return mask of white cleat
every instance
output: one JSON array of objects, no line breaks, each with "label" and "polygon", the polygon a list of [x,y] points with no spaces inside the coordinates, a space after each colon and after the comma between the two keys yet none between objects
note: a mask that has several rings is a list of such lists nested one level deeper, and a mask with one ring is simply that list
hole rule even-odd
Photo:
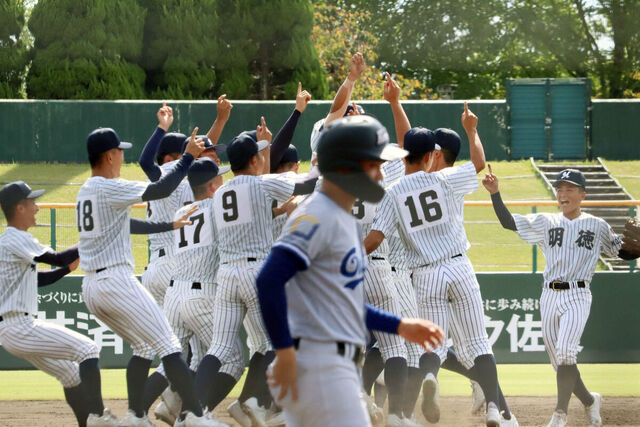
[{"label": "white cleat", "polygon": [[384,375],[385,371],[383,370],[377,378],[375,382],[376,383],[382,386],[386,386],[384,378]]},{"label": "white cleat", "polygon": [[[188,412],[183,422],[179,427],[229,427],[228,424],[223,423],[215,419],[211,413],[205,413],[202,417],[198,417],[191,412]],[[174,423],[174,427],[177,425]]]},{"label": "white cleat", "polygon": [[395,414],[390,414],[387,416],[386,423],[386,427],[402,427],[404,426],[402,418]]},{"label": "white cleat", "polygon": [[485,397],[481,387],[476,381],[470,380],[472,391],[472,399],[471,414],[478,414],[483,408],[485,404]]},{"label": "white cleat", "polygon": [[259,405],[257,399],[254,397],[248,399],[242,404],[242,408],[246,414],[250,417],[253,427],[267,427],[266,421],[268,414],[268,410],[265,408]]},{"label": "white cleat", "polygon": [[169,412],[174,418],[174,419],[178,418],[182,409],[182,401],[178,393],[174,391],[168,386],[162,393],[160,397],[166,406]]},{"label": "white cleat", "polygon": [[266,425],[270,427],[284,426],[285,424],[285,419],[284,412],[280,410],[276,411],[274,411],[270,410],[267,418]]},{"label": "white cleat", "polygon": [[242,427],[251,427],[252,422],[248,414],[244,412],[242,405],[239,400],[235,400],[227,409],[230,416]]},{"label": "white cleat", "polygon": [[384,414],[383,410],[376,405],[372,397],[361,391],[361,399],[364,403],[372,425],[375,426],[383,425],[384,419]]},{"label": "white cleat", "polygon": [[602,421],[600,413],[600,410],[602,402],[602,396],[598,393],[592,392],[591,394],[594,399],[593,405],[586,407],[585,405],[585,410],[587,417],[589,421],[589,427],[602,427]]},{"label": "white cleat", "polygon": [[105,408],[101,417],[96,414],[90,414],[87,419],[86,423],[87,427],[117,427],[119,422],[115,416],[111,414],[110,409]]},{"label": "white cleat", "polygon": [[567,422],[567,416],[568,415],[563,412],[559,411],[555,411],[553,414],[551,419],[547,427],[562,427],[566,426]]},{"label": "white cleat", "polygon": [[129,409],[127,413],[123,419],[119,421],[118,427],[153,427],[153,425],[146,415],[140,418],[136,416],[135,412]]},{"label": "white cleat", "polygon": [[505,419],[501,413],[500,423],[500,427],[519,427],[518,421],[513,413],[511,413],[511,418],[508,420]]},{"label": "white cleat", "polygon": [[502,417],[499,412],[497,406],[494,402],[490,402],[487,407],[486,418],[486,427],[499,427]]},{"label": "white cleat", "polygon": [[433,373],[428,373],[425,378],[422,385],[423,398],[421,406],[423,414],[428,422],[434,424],[439,422],[440,416],[439,393],[439,385]]},{"label": "white cleat", "polygon": [[172,414],[169,410],[163,400],[154,408],[154,415],[156,420],[160,420],[166,423],[172,427],[175,423],[177,417]]},{"label": "white cleat", "polygon": [[402,419],[402,426],[405,427],[422,427],[422,425],[412,418],[406,418],[406,417]]}]

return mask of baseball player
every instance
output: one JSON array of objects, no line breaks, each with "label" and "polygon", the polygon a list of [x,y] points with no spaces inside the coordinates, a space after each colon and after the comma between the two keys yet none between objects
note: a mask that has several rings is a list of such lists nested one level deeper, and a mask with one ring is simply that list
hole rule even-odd
[{"label": "baseball player", "polygon": [[364,304],[363,284],[366,261],[359,227],[351,212],[356,198],[374,204],[384,195],[384,189],[377,183],[382,177],[380,167],[385,160],[393,160],[403,157],[407,152],[388,144],[386,129],[372,117],[356,116],[335,121],[321,135],[318,147],[319,168],[324,177],[321,189],[295,210],[287,223],[283,235],[276,243],[257,280],[261,311],[270,337],[277,353],[270,380],[273,394],[283,406],[287,426],[371,426],[368,415],[360,403],[360,381],[357,368],[367,334],[367,328],[398,334],[411,341],[435,345],[443,339],[441,330],[426,320],[403,319]]},{"label": "baseball player", "polygon": [[[120,179],[120,169],[124,159],[123,150],[132,147],[129,143],[121,142],[116,132],[109,128],[99,128],[90,133],[87,139],[87,148],[92,175],[79,190],[76,207],[79,236],[80,267],[86,272],[82,287],[86,305],[90,311],[132,346],[134,354],[127,368],[127,383],[129,399],[129,408],[122,425],[147,426],[151,424],[144,413],[142,398],[147,375],[153,356],[159,354],[170,382],[175,386],[182,399],[187,412],[185,418],[186,426],[209,426],[216,425],[215,421],[203,416],[202,410],[195,393],[194,382],[182,357],[181,348],[164,315],[149,293],[142,287],[133,274],[133,259],[128,225],[131,205],[145,201],[167,198],[183,179],[189,166],[202,150],[203,142],[195,139],[196,127],[185,153],[172,170],[155,183],[134,182]],[[160,139],[164,133],[162,129],[156,129],[152,137]]]},{"label": "baseball player", "polygon": [[[407,265],[412,271],[412,281],[416,291],[420,317],[431,319],[448,332],[448,313],[457,318],[461,333],[454,345],[464,366],[476,369],[487,403],[486,425],[498,427],[501,417],[498,408],[498,391],[497,371],[485,327],[483,309],[479,286],[471,265],[465,254],[469,247],[463,225],[464,196],[477,188],[477,172],[483,169],[485,164],[483,148],[476,129],[477,117],[469,111],[466,102],[461,121],[469,137],[471,162],[434,173],[428,173],[436,143],[432,132],[414,127],[405,137],[404,144],[409,153],[406,159],[406,175],[390,188],[378,208],[371,232],[364,241],[368,253],[373,252],[382,242],[386,236],[398,232],[406,251]],[[420,360],[420,367],[426,375],[422,385],[423,395],[422,410],[428,422],[438,422],[440,415],[438,392],[437,373],[447,354],[447,345],[442,345],[432,353],[425,353]]]},{"label": "baseball player", "polygon": [[[78,248],[74,246],[64,251],[56,252],[40,244],[36,238],[27,231],[36,225],[36,215],[39,209],[34,200],[43,194],[45,190],[32,190],[23,180],[6,184],[0,191],[0,203],[7,222],[7,227],[0,237],[0,343],[9,353],[25,359],[37,368],[55,377],[63,386],[66,400],[72,409],[80,426],[117,426],[119,421],[103,405],[100,374],[98,365],[99,349],[95,343],[83,335],[52,323],[35,319],[37,312],[37,287],[50,285],[78,267]],[[61,266],[54,270],[37,272],[38,262]]]},{"label": "baseball player", "polygon": [[539,246],[545,255],[546,263],[543,275],[544,280],[540,304],[543,340],[552,365],[557,374],[558,395],[556,408],[548,425],[554,427],[566,425],[569,400],[573,392],[584,405],[591,426],[602,426],[600,411],[602,399],[599,393],[590,393],[582,381],[577,365],[577,355],[579,351],[579,342],[588,318],[592,299],[589,286],[601,252],[611,256],[618,256],[623,259],[633,259],[638,257],[621,248],[621,240],[604,220],[582,212],[580,206],[586,195],[586,179],[580,171],[573,169],[566,169],[559,173],[554,184],[557,199],[561,212],[522,215],[510,213],[502,201],[499,191],[498,179],[489,167],[489,172],[483,180],[483,184],[490,193],[495,212],[504,228],[515,231],[525,242]]}]

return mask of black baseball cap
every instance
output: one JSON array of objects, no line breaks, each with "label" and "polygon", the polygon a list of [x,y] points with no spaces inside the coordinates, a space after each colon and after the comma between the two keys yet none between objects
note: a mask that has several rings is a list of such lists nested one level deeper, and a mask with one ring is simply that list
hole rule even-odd
[{"label": "black baseball cap", "polygon": [[566,169],[557,174],[556,180],[553,184],[554,188],[558,186],[560,182],[567,182],[575,185],[582,188],[584,190],[586,186],[586,180],[584,175],[579,170],[573,169]]},{"label": "black baseball cap", "polygon": [[[214,149],[216,153],[221,154],[225,152],[228,147],[224,144],[219,144],[213,145],[209,138],[205,135],[196,135],[196,139],[202,139],[204,143],[204,151]],[[184,152],[189,141],[190,137],[185,137],[183,141],[182,152]]]},{"label": "black baseball cap", "polygon": [[[365,110],[364,109],[360,104],[356,104],[356,107],[359,114],[361,115],[365,114]],[[345,113],[343,117],[348,115],[354,109],[352,105],[353,104],[349,104],[346,109]]]},{"label": "black baseball cap", "polygon": [[460,151],[461,145],[461,140],[459,134],[453,130],[448,128],[438,128],[433,131],[435,138],[436,143],[440,146],[441,149],[446,149],[452,153],[457,157]]},{"label": "black baseball cap", "polygon": [[110,150],[115,148],[128,149],[132,147],[132,144],[128,142],[121,142],[119,137],[115,130],[111,128],[98,128],[90,133],[87,138],[87,149],[89,156],[96,155]]},{"label": "black baseball cap", "polygon": [[23,200],[28,199],[34,199],[43,195],[45,191],[44,189],[36,190],[32,190],[29,185],[22,181],[16,181],[7,184],[0,189],[0,204],[4,209],[10,206],[14,206]]},{"label": "black baseball cap", "polygon": [[440,148],[436,141],[433,131],[423,127],[414,127],[405,133],[404,140],[404,149],[413,154],[426,154]]},{"label": "black baseball cap", "polygon": [[186,137],[183,133],[172,132],[170,133],[166,133],[162,138],[158,147],[157,154],[163,156],[167,154],[180,153],[184,152],[183,145]]},{"label": "black baseball cap", "polygon": [[252,138],[248,133],[244,132],[233,139],[227,147],[226,152],[232,170],[242,169],[249,161],[253,157],[260,151],[264,150],[269,144],[269,142],[265,140],[257,141]]},{"label": "black baseball cap", "polygon": [[280,164],[287,163],[291,163],[289,162],[295,163],[299,161],[297,150],[295,146],[291,144],[290,144],[284,152],[280,161]]},{"label": "black baseball cap", "polygon": [[229,166],[218,166],[214,161],[206,157],[197,159],[193,162],[188,171],[187,175],[190,186],[197,186],[207,182],[219,175],[229,172]]}]

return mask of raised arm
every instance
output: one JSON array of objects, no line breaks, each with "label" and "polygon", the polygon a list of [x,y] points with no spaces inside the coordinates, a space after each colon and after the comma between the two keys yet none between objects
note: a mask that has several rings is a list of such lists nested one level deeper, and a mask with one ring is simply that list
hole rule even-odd
[{"label": "raised arm", "polygon": [[218,143],[221,134],[230,116],[230,112],[233,107],[232,103],[226,98],[226,94],[222,94],[218,99],[217,104],[217,116],[214,122],[209,130],[206,135],[214,146]]},{"label": "raised arm", "polygon": [[358,52],[352,56],[350,63],[350,70],[346,79],[338,90],[334,99],[329,113],[326,118],[323,127],[328,126],[331,122],[344,116],[345,113],[350,101],[355,82],[360,76],[366,65],[362,53]]},{"label": "raised arm", "polygon": [[[272,139],[272,133],[268,128],[265,121],[264,117],[261,117],[261,124],[257,126],[256,133],[256,138],[258,141],[265,140],[271,143]],[[268,147],[263,151],[264,161],[264,165],[263,169],[262,174],[270,174],[270,146],[266,146]]]},{"label": "raised arm", "polygon": [[291,115],[282,127],[277,133],[273,139],[270,150],[270,172],[274,173],[284,153],[292,141],[299,118],[306,108],[308,103],[311,99],[311,95],[306,90],[302,90],[302,84],[299,82],[295,108]]},{"label": "raised arm", "polygon": [[181,228],[192,223],[189,219],[189,216],[196,212],[198,209],[197,205],[192,205],[182,216],[172,222],[155,222],[147,220],[143,220],[134,218],[130,218],[130,234],[155,234],[170,231]]},{"label": "raised arm", "polygon": [[400,87],[387,71],[385,74],[387,79],[384,85],[384,91],[383,95],[385,100],[390,104],[394,120],[397,142],[402,149],[404,145],[404,136],[411,127],[410,123],[399,100],[400,92]]},{"label": "raised arm", "polygon": [[37,283],[38,287],[43,287],[52,284],[56,282],[63,277],[73,271],[77,269],[79,263],[79,259],[77,256],[75,259],[63,267],[52,270],[44,271],[39,271],[37,275]]},{"label": "raised arm", "polygon": [[478,117],[468,109],[466,100],[464,103],[464,110],[461,117],[462,125],[466,131],[469,142],[471,160],[475,167],[477,174],[485,168],[485,155],[481,140],[477,131]]},{"label": "raised arm", "polygon": [[513,231],[517,231],[515,220],[502,200],[499,191],[499,186],[498,179],[492,172],[491,164],[488,165],[489,174],[486,174],[482,182],[485,188],[489,191],[496,216],[497,216],[503,228],[508,229]]},{"label": "raised arm", "polygon": [[162,107],[157,111],[158,125],[154,132],[143,148],[139,160],[139,164],[150,181],[154,182],[161,178],[162,172],[159,166],[154,161],[160,142],[162,138],[168,130],[173,122],[173,115],[172,108],[166,105],[164,101]]}]

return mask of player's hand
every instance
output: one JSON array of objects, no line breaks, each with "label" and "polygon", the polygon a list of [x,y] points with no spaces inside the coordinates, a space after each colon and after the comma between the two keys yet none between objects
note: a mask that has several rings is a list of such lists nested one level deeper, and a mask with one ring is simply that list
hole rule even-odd
[{"label": "player's hand", "polygon": [[283,348],[275,351],[276,355],[272,371],[267,373],[267,382],[272,387],[280,387],[280,392],[275,401],[280,401],[286,396],[288,391],[291,391],[292,402],[296,402],[298,397],[297,384],[297,371],[296,356],[294,347]]},{"label": "player's hand", "polygon": [[201,154],[204,149],[204,142],[201,138],[196,139],[196,135],[199,128],[195,127],[191,135],[188,143],[185,149],[185,153],[191,154],[195,160]]},{"label": "player's hand", "polygon": [[426,351],[430,351],[442,344],[444,339],[444,335],[441,328],[428,320],[415,318],[417,319],[402,319],[402,320],[398,328],[398,334],[408,341],[416,343],[424,347]]},{"label": "player's hand", "polygon": [[384,85],[383,96],[386,101],[392,104],[399,102],[400,88],[396,81],[394,80],[388,72],[385,72],[386,78]]},{"label": "player's hand", "polygon": [[78,268],[80,260],[79,257],[78,258],[69,264],[68,267],[70,271],[71,272],[75,271]]},{"label": "player's hand", "polygon": [[366,66],[362,52],[356,52],[351,59],[350,64],[350,68],[348,76],[348,80],[354,81],[358,79],[364,70]]},{"label": "player's hand", "polygon": [[490,164],[488,164],[488,169],[489,173],[483,178],[482,183],[487,190],[488,190],[490,194],[496,194],[499,190],[499,184],[497,176],[494,175]]},{"label": "player's hand", "polygon": [[173,122],[173,113],[172,108],[166,105],[166,102],[163,101],[162,107],[158,110],[157,114],[158,122],[158,127],[162,128],[163,130],[168,131]]},{"label": "player's hand", "polygon": [[287,216],[290,216],[293,211],[297,208],[299,200],[298,196],[291,196],[288,200],[281,205],[281,208],[284,214],[285,212]]},{"label": "player's hand", "polygon": [[311,99],[311,96],[309,92],[305,90],[302,90],[302,85],[299,81],[298,88],[296,98],[296,108],[294,108],[302,114],[306,108],[308,103]]},{"label": "player's hand", "polygon": [[360,113],[355,102],[352,102],[352,109],[349,111],[348,116],[351,116],[360,115]]},{"label": "player's hand", "polygon": [[229,120],[231,110],[233,107],[232,103],[226,98],[227,94],[223,94],[218,98],[217,103],[217,120],[223,121],[225,122]]},{"label": "player's hand", "polygon": [[264,117],[261,117],[261,124],[256,127],[257,134],[256,136],[258,141],[265,140],[267,140],[270,144],[272,139],[272,134],[270,130],[268,128],[265,121]]},{"label": "player's hand", "polygon": [[465,100],[464,105],[464,110],[462,114],[461,119],[462,125],[466,132],[469,133],[474,132],[477,128],[478,121],[478,117],[472,112],[468,108],[467,102]]},{"label": "player's hand", "polygon": [[189,219],[190,216],[195,213],[199,209],[197,205],[195,204],[191,204],[185,213],[173,222],[173,229],[178,229],[182,228],[187,225],[191,225],[193,223]]}]

